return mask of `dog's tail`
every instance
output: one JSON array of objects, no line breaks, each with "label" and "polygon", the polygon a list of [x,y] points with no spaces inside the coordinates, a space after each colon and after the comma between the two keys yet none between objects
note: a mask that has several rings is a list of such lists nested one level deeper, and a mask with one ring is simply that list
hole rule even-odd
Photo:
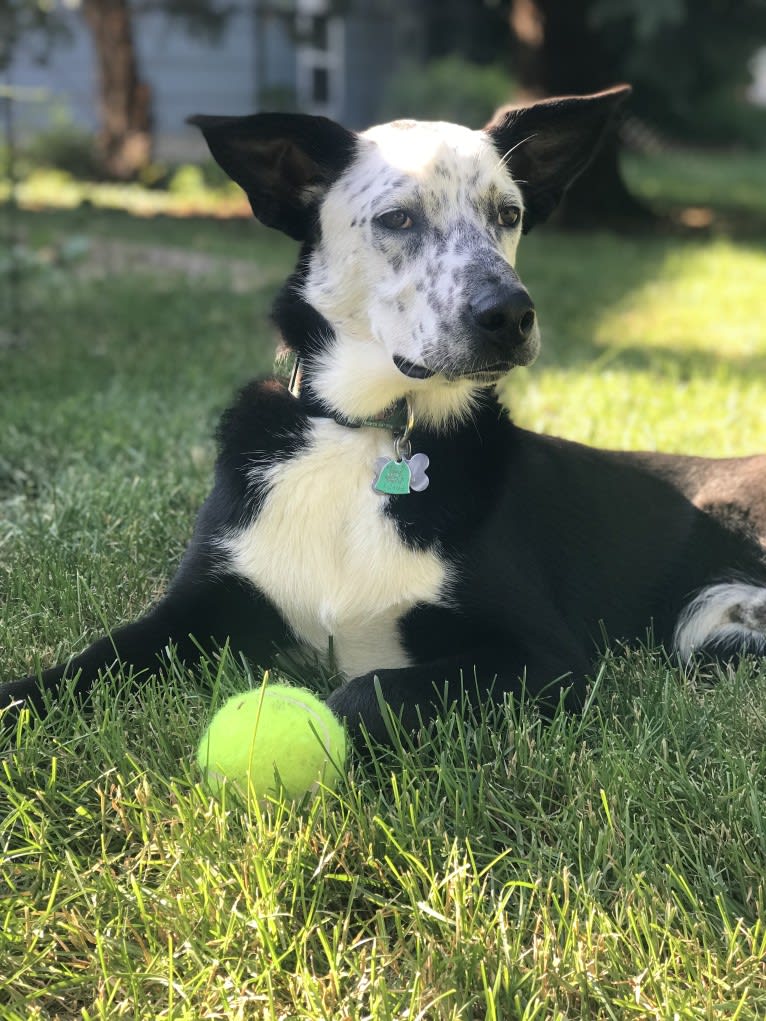
[{"label": "dog's tail", "polygon": [[709,655],[724,659],[740,655],[766,655],[766,586],[742,582],[731,582],[712,585],[702,590],[682,611],[674,632],[674,647],[684,661],[698,654]]}]

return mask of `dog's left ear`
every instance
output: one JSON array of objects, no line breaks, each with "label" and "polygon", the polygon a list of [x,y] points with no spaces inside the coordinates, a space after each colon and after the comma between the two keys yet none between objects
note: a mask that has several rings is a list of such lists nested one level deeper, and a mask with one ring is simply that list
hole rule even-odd
[{"label": "dog's left ear", "polygon": [[297,240],[307,240],[313,229],[321,196],[351,161],[356,150],[357,136],[329,118],[298,114],[264,113],[240,117],[195,115],[187,121],[201,129],[212,155],[225,172],[246,191],[255,216],[264,224],[282,231]]},{"label": "dog's left ear", "polygon": [[615,111],[631,92],[630,86],[623,85],[588,96],[552,98],[524,108],[500,110],[485,128],[523,193],[525,202],[523,229],[525,233],[548,218],[568,187],[590,162]]}]

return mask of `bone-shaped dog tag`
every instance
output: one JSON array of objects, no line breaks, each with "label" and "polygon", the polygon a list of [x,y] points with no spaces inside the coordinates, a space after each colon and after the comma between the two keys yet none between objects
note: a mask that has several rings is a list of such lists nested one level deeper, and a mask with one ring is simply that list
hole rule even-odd
[{"label": "bone-shaped dog tag", "polygon": [[373,488],[376,492],[389,495],[403,495],[412,491],[419,492],[427,488],[430,480],[426,474],[430,459],[424,454],[414,454],[411,459],[403,458],[399,461],[383,457],[378,459],[375,464],[376,475],[373,484]]},{"label": "bone-shaped dog tag", "polygon": [[420,492],[428,488],[430,481],[426,473],[430,463],[428,456],[422,453],[415,453],[407,462],[411,472],[410,487],[410,491]]}]

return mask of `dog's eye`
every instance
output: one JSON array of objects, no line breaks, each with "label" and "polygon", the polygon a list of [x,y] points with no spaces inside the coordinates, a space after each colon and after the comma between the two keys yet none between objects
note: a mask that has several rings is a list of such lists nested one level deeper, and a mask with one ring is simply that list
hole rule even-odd
[{"label": "dog's eye", "polygon": [[500,207],[497,220],[498,224],[505,227],[513,227],[517,225],[520,219],[521,212],[518,206],[507,203]]},{"label": "dog's eye", "polygon": [[376,221],[386,228],[392,230],[406,230],[412,228],[413,224],[413,220],[407,211],[403,209],[392,209],[377,216]]}]

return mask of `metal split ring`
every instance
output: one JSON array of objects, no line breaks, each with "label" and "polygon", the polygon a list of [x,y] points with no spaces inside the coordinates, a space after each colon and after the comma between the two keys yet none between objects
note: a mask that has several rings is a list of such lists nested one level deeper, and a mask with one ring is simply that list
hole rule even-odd
[{"label": "metal split ring", "polygon": [[406,398],[407,419],[403,433],[394,439],[394,446],[396,461],[400,463],[403,458],[408,460],[411,456],[411,448],[410,437],[415,425],[414,411],[409,397]]},{"label": "metal split ring", "polygon": [[401,462],[403,458],[408,460],[411,456],[411,442],[403,436],[395,438],[394,443],[395,458],[397,462]]}]

